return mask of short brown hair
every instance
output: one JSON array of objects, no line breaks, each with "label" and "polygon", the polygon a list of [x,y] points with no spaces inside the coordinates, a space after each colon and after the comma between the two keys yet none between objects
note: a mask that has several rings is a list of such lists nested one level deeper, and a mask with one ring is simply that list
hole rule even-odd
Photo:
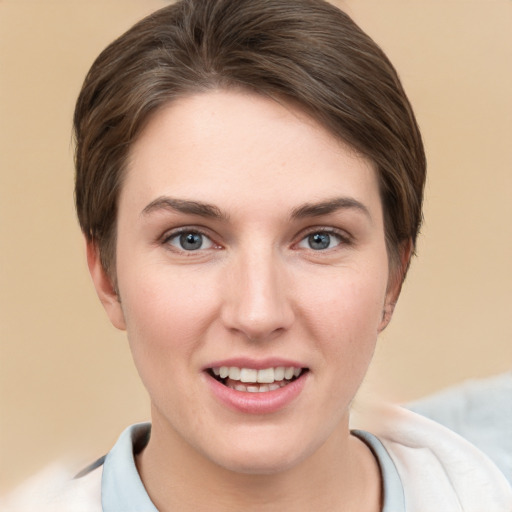
[{"label": "short brown hair", "polygon": [[242,88],[299,105],[328,130],[373,162],[377,170],[384,212],[386,239],[390,260],[394,260],[402,243],[410,239],[415,244],[422,217],[421,209],[426,166],[422,140],[413,112],[394,68],[380,48],[341,10],[322,0],[181,0],[154,13],[138,23],[106,48],[95,61],[86,78],[77,103],[74,118],[76,142],[76,204],[80,225],[87,238],[98,245],[103,266],[114,278],[117,204],[129,151],[151,113],[179,96],[220,88]]}]

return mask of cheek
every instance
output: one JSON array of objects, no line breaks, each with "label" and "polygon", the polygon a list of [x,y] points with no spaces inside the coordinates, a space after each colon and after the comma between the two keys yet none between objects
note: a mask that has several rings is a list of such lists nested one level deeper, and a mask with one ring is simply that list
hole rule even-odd
[{"label": "cheek", "polygon": [[386,294],[386,281],[381,274],[368,272],[365,276],[364,272],[342,270],[338,273],[333,272],[331,278],[321,287],[309,287],[310,302],[309,307],[311,313],[315,313],[326,320],[327,324],[334,322],[339,322],[342,329],[349,329],[357,324],[374,329],[374,333],[378,332],[376,328],[381,318]]},{"label": "cheek", "polygon": [[349,272],[340,271],[334,275],[323,288],[314,288],[309,294],[306,316],[309,320],[310,329],[314,330],[313,338],[322,344],[322,348],[333,358],[354,366],[363,366],[369,363],[374,349],[382,318],[386,289],[386,279],[378,272],[372,272],[360,273],[355,271]]},{"label": "cheek", "polygon": [[126,272],[132,275],[127,278],[121,275],[119,281],[122,285],[120,292],[128,328],[128,331],[142,335],[161,332],[164,337],[170,336],[181,339],[186,343],[194,328],[200,328],[202,320],[213,314],[212,308],[215,308],[216,299],[214,294],[215,288],[209,278],[208,273],[199,271],[194,275],[179,269],[154,264],[144,266],[140,265],[136,266],[136,272]]},{"label": "cheek", "polygon": [[168,379],[171,371],[175,374],[185,370],[192,359],[195,350],[203,344],[208,327],[217,314],[217,302],[213,293],[214,287],[200,277],[183,279],[179,271],[171,272],[155,268],[138,269],[136,278],[120,280],[123,286],[120,290],[128,337],[134,360],[141,376],[145,382],[161,378]]}]

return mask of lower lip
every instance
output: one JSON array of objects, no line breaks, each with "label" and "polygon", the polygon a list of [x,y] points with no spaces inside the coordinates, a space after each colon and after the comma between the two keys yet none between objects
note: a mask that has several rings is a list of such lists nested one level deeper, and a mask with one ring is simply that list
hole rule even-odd
[{"label": "lower lip", "polygon": [[236,390],[224,385],[206,373],[207,382],[216,398],[233,410],[249,414],[269,414],[277,412],[283,409],[296,399],[304,388],[309,372],[304,372],[301,376],[283,387],[272,391],[251,393]]}]

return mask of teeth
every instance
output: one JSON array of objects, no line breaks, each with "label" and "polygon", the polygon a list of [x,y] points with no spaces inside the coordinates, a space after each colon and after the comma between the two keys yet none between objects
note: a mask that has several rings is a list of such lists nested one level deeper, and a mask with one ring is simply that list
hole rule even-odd
[{"label": "teeth", "polygon": [[274,380],[276,381],[280,381],[284,379],[285,373],[285,368],[283,367],[278,367],[274,369]]},{"label": "teeth", "polygon": [[240,380],[240,376],[241,372],[240,368],[236,367],[230,367],[229,372],[229,378],[233,380]]},{"label": "teeth", "polygon": [[[289,380],[300,375],[303,369],[299,367],[279,367],[262,369],[258,370],[249,368],[245,368],[221,366],[221,367],[212,368],[214,375],[219,377],[222,379],[228,378],[234,381],[239,381],[243,383],[249,383],[272,384],[276,383],[281,384],[286,384],[283,380]],[[261,386],[257,389],[259,389],[266,386]]]},{"label": "teeth", "polygon": [[257,382],[257,378],[258,370],[252,369],[242,368],[240,371],[240,381],[248,383],[249,382],[253,383]]},{"label": "teeth", "polygon": [[262,392],[273,391],[282,388],[288,384],[284,381],[280,381],[282,382],[258,386],[252,385],[238,384],[229,386],[238,391],[245,392]]},{"label": "teeth", "polygon": [[257,378],[257,382],[260,383],[273,383],[275,379],[274,378],[274,370],[273,368],[269,368],[267,369],[263,369],[258,371]]}]

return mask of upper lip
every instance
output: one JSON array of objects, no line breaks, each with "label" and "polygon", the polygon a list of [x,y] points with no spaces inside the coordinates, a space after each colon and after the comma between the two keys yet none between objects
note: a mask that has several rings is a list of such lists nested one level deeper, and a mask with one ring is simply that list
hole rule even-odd
[{"label": "upper lip", "polygon": [[243,357],[232,357],[234,358],[221,359],[211,362],[204,366],[203,370],[207,370],[211,368],[216,368],[224,366],[229,367],[247,368],[260,370],[261,369],[280,367],[287,367],[306,368],[307,366],[300,362],[286,358],[274,357],[258,359]]}]

